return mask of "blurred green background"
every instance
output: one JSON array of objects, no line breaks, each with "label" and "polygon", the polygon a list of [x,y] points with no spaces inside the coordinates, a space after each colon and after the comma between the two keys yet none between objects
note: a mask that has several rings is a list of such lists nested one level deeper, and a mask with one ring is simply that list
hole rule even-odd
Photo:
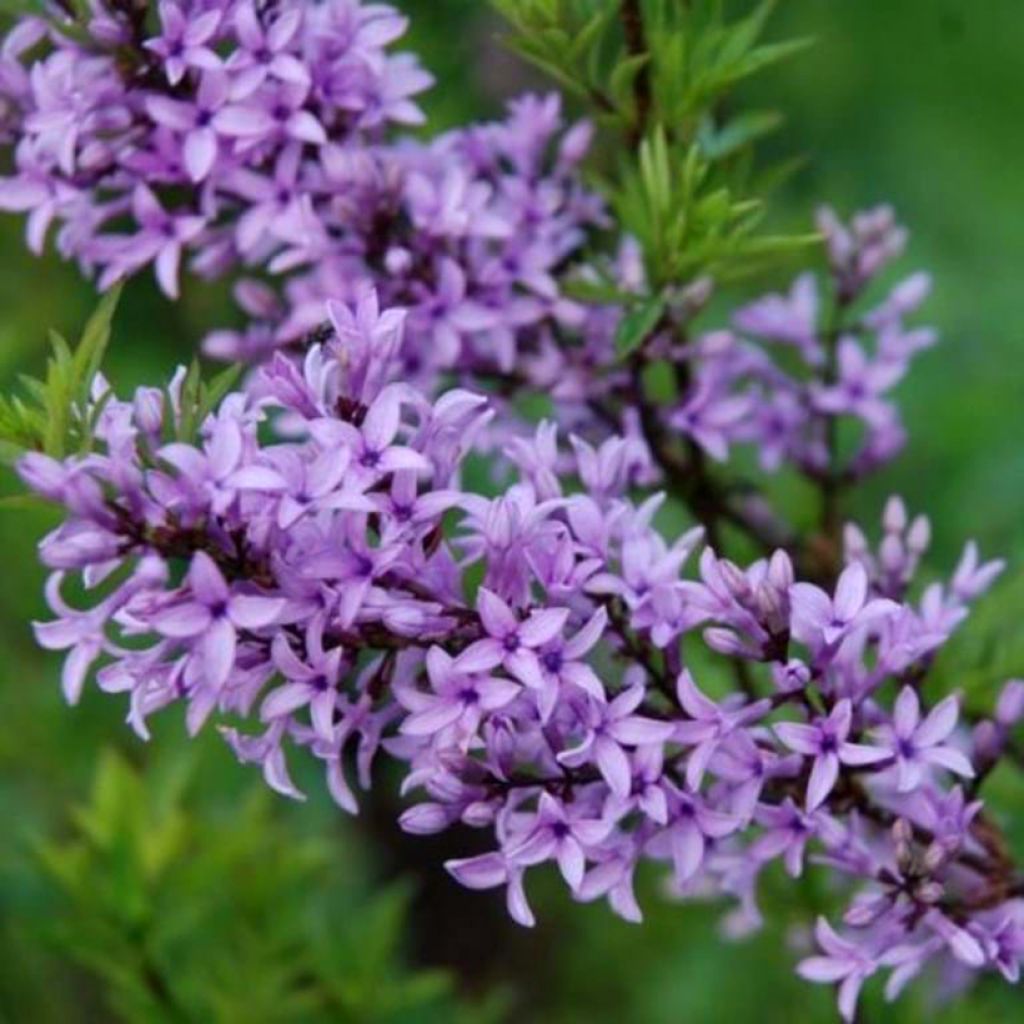
[{"label": "blurred green background", "polygon": [[[0,518],[4,576],[0,604],[0,1022],[286,1022],[755,1022],[833,1020],[832,994],[796,981],[784,925],[828,901],[816,878],[797,889],[770,878],[764,901],[771,924],[761,936],[733,945],[719,938],[720,908],[673,905],[660,897],[657,879],[643,878],[644,927],[625,926],[602,907],[577,907],[550,878],[533,884],[541,925],[528,934],[507,923],[498,895],[462,892],[442,873],[441,858],[465,847],[465,836],[415,841],[396,834],[393,806],[375,806],[353,824],[331,808],[317,779],[308,778],[309,803],[295,806],[266,794],[257,775],[240,768],[215,736],[189,745],[177,715],[167,715],[147,747],[127,733],[121,703],[90,690],[74,712],[59,701],[58,660],[35,650],[27,622],[43,614],[34,543],[51,524],[37,511],[5,511]],[[896,489],[934,521],[933,565],[949,567],[967,536],[977,537],[986,552],[1019,552],[1024,534],[1024,327],[1020,279],[1024,263],[1024,134],[1020,130],[1024,7],[1019,0],[783,0],[774,26],[778,35],[814,35],[815,48],[757,83],[755,102],[785,111],[787,124],[775,147],[807,156],[806,167],[777,202],[778,219],[804,225],[821,201],[844,210],[890,200],[914,232],[906,267],[931,269],[937,284],[926,315],[941,331],[942,345],[926,355],[900,393],[912,439],[907,453],[857,500],[866,523],[874,523],[883,497]],[[427,102],[436,126],[497,112],[504,96],[535,79],[498,50],[496,25],[480,0],[394,0],[415,19],[411,42],[441,81]],[[72,268],[28,256],[13,217],[0,223],[0,379],[9,384],[19,370],[40,368],[50,325],[74,336],[96,299]],[[188,352],[204,328],[228,316],[222,289],[193,287],[179,305],[167,304],[145,278],[130,287],[116,326],[110,376],[123,388],[161,376]],[[869,990],[864,1021],[1022,1020],[1024,1003],[1017,990],[988,981],[950,1009],[934,1009],[939,982],[931,978],[893,1009]],[[959,658],[996,662],[999,671],[1021,672],[1021,651],[997,639],[1007,616],[989,612],[986,637],[953,654],[945,673],[958,686]],[[996,778],[994,786],[1015,824],[1024,812],[1020,783]],[[17,490],[6,472],[1,487]]]}]

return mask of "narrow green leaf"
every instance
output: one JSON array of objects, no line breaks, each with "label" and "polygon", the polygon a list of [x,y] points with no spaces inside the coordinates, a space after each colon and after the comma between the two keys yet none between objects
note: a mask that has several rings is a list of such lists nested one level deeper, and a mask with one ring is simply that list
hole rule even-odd
[{"label": "narrow green leaf", "polygon": [[627,356],[645,341],[660,320],[665,308],[665,299],[660,296],[651,296],[640,302],[624,314],[616,330],[615,339],[616,350],[620,358]]},{"label": "narrow green leaf", "polygon": [[742,148],[774,131],[782,121],[782,116],[776,111],[747,111],[734,118],[717,130],[711,122],[705,121],[698,135],[698,142],[702,152],[708,159],[718,160],[734,154]]},{"label": "narrow green leaf", "polygon": [[203,385],[200,403],[198,409],[196,427],[200,426],[209,414],[217,408],[223,398],[233,387],[240,377],[243,368],[241,364],[233,364],[217,374],[209,383]]},{"label": "narrow green leaf", "polygon": [[83,407],[88,401],[92,383],[101,366],[110,340],[113,319],[119,304],[122,288],[122,284],[117,284],[105,294],[86,324],[73,357],[73,372],[78,391],[75,397]]}]

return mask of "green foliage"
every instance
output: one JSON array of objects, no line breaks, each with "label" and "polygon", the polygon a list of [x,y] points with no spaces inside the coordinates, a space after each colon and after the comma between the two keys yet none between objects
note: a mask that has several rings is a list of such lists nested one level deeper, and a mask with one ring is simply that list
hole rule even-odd
[{"label": "green foliage", "polygon": [[665,131],[658,126],[640,145],[637,166],[627,165],[622,172],[620,185],[613,190],[612,199],[622,227],[639,241],[645,253],[649,277],[657,288],[685,282],[707,274],[727,282],[793,249],[804,247],[815,240],[815,235],[775,237],[757,233],[765,211],[761,200],[743,197],[726,184],[716,184],[712,163],[695,144],[682,154],[672,148]]},{"label": "green foliage", "polygon": [[651,0],[641,5],[645,18],[655,110],[659,122],[691,138],[701,118],[710,115],[736,85],[805,49],[810,41],[805,38],[768,43],[762,41],[769,18],[776,5],[775,0],[765,0],[746,16],[736,20],[728,19],[722,0],[696,0],[692,3],[678,3],[673,0]]},{"label": "green foliage", "polygon": [[618,325],[615,338],[616,350],[621,357],[633,352],[653,330],[663,315],[666,301],[658,295],[642,300],[629,308]]},{"label": "green foliage", "polygon": [[[514,30],[505,40],[510,48],[550,76],[568,92],[582,99],[594,102],[603,116],[617,118],[624,114],[602,90],[603,70],[606,64],[604,52],[617,17],[617,4],[606,0],[493,0],[493,5],[507,20]],[[617,69],[626,89],[644,61],[623,70]]]},{"label": "green foliage", "polygon": [[[197,436],[199,428],[205,419],[217,406],[238,380],[242,368],[240,364],[235,364],[218,373],[208,382],[204,381],[199,360],[193,360],[181,386],[179,402],[179,409],[173,440],[191,441]],[[167,394],[164,401],[171,402],[171,397]]]},{"label": "green foliage", "polygon": [[[592,104],[599,118],[625,129],[644,128],[639,122],[649,115],[677,137],[692,138],[699,122],[736,84],[807,47],[806,38],[769,44],[760,41],[775,0],[765,0],[743,19],[729,21],[720,0],[696,0],[690,4],[672,0],[645,0],[634,5],[616,0],[492,0],[513,29],[508,41],[512,49],[547,73],[572,94]],[[624,27],[623,9],[634,6],[643,29],[644,49],[641,53],[631,46]],[[651,111],[642,111],[636,86],[642,76],[650,80]]]},{"label": "green foliage", "polygon": [[[98,390],[96,384],[111,336],[112,322],[120,296],[120,286],[105,295],[86,325],[79,342],[73,348],[56,332],[51,332],[51,352],[44,380],[21,375],[22,394],[0,395],[0,456],[10,463],[27,450],[39,450],[55,458],[91,451],[96,425],[111,392]],[[177,409],[176,417],[165,416],[165,441],[194,441],[205,419],[240,379],[241,364],[230,365],[206,381],[200,362],[194,358],[175,395],[165,390],[164,407]]]},{"label": "green foliage", "polygon": [[8,459],[26,449],[38,449],[58,459],[74,451],[87,452],[92,444],[95,423],[106,399],[93,395],[93,387],[110,339],[112,321],[120,296],[120,287],[116,287],[105,295],[88,322],[74,350],[57,332],[51,332],[51,352],[44,380],[22,375],[21,380],[24,396],[0,396],[0,451]]},{"label": "green foliage", "polygon": [[642,0],[495,0],[495,4],[513,28],[509,45],[567,89],[614,135],[612,167],[597,180],[618,216],[622,230],[639,240],[652,292],[634,303],[617,338],[619,352],[630,351],[645,340],[637,325],[654,328],[669,290],[706,275],[724,283],[757,271],[815,240],[814,235],[774,236],[761,234],[765,211],[764,198],[774,179],[783,180],[793,162],[753,172],[753,148],[782,124],[782,116],[771,109],[734,110],[730,97],[740,83],[806,48],[807,39],[764,43],[765,27],[776,3],[766,0],[740,18],[729,17],[721,0]]},{"label": "green foliage", "polygon": [[356,890],[328,836],[299,838],[285,830],[271,812],[274,798],[257,790],[230,813],[202,814],[182,797],[194,774],[186,764],[143,776],[114,753],[102,756],[88,802],[74,812],[71,837],[37,843],[38,861],[63,895],[63,905],[49,931],[55,947],[99,979],[105,1001],[120,1020],[141,1024],[297,1022],[350,1022],[389,1024],[459,1022],[479,1024],[500,1019],[498,1005],[474,1008],[454,1000],[449,979],[437,971],[407,971],[400,950],[407,927],[408,889],[395,885],[364,896]]}]

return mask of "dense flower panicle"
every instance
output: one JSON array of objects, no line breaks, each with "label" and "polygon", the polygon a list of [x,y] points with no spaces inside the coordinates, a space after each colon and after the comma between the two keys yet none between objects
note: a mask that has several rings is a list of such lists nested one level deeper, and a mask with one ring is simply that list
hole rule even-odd
[{"label": "dense flower panicle", "polygon": [[388,305],[408,308],[408,371],[413,377],[459,367],[503,375],[518,371],[520,337],[537,336],[527,356],[537,362],[554,354],[553,331],[586,322],[587,310],[564,296],[554,273],[602,219],[601,204],[575,178],[591,132],[586,122],[563,132],[558,97],[524,97],[511,104],[506,120],[453,131],[423,144],[388,132],[422,120],[414,99],[431,81],[410,55],[389,52],[406,23],[391,7],[348,0],[266,6],[249,0],[165,0],[150,20],[131,4],[101,4],[83,39],[33,18],[23,20],[5,40],[0,88],[5,133],[13,146],[14,174],[0,181],[0,208],[28,213],[28,241],[37,252],[55,224],[57,249],[97,276],[102,287],[151,265],[165,294],[177,296],[183,259],[203,277],[233,272],[235,294],[250,326],[211,332],[205,348],[219,358],[259,360],[278,346],[298,343],[324,323],[324,301],[353,302],[371,282]]},{"label": "dense flower panicle", "polygon": [[315,227],[314,186],[332,152],[372,144],[390,124],[418,124],[423,118],[414,98],[432,81],[410,55],[389,52],[407,24],[393,7],[350,0],[278,5],[246,0],[164,0],[151,6],[113,0],[91,4],[92,18],[73,26],[24,17],[5,39],[0,56],[1,129],[14,146],[15,173],[0,184],[0,207],[29,213],[28,236],[32,249],[40,250],[53,223],[60,253],[97,272],[103,286],[152,263],[164,292],[176,296],[181,256],[191,252],[196,270],[210,274],[239,262],[264,262],[285,244],[299,244]]},{"label": "dense flower panicle", "polygon": [[279,292],[254,279],[242,278],[235,290],[252,323],[244,332],[217,331],[206,340],[207,351],[226,358],[258,359],[271,347],[298,343],[322,326],[324,301],[353,302],[371,282],[384,304],[408,309],[405,360],[408,376],[429,385],[439,371],[454,369],[512,381],[527,374],[526,367],[554,352],[554,331],[576,328],[593,314],[564,295],[554,273],[578,253],[590,230],[602,222],[601,203],[578,182],[576,171],[590,132],[584,123],[563,134],[558,97],[525,97],[511,103],[506,120],[458,130],[422,144],[411,140],[331,150],[316,180],[298,185],[315,212],[310,230],[280,236],[280,251],[269,260],[270,272],[285,275]]},{"label": "dense flower panicle", "polygon": [[[513,917],[533,922],[524,884],[531,868],[553,861],[577,900],[605,899],[628,920],[642,916],[630,882],[640,859],[664,861],[682,897],[717,891],[741,900],[729,927],[740,932],[757,923],[756,877],[778,859],[796,876],[809,855],[853,878],[846,938],[820,924],[822,952],[799,968],[812,981],[841,981],[841,1004],[848,1017],[860,983],[885,968],[894,989],[929,960],[943,957],[1012,974],[1020,968],[1022,917],[1000,854],[979,825],[985,812],[959,788],[987,765],[993,748],[960,729],[956,695],[923,710],[919,674],[999,568],[968,561],[939,596],[941,615],[912,596],[913,568],[901,563],[898,589],[873,565],[861,533],[832,592],[798,580],[784,552],[744,569],[704,549],[695,578],[684,571],[700,533],[667,546],[651,522],[658,499],[636,506],[629,496],[633,476],[613,445],[566,444],[548,424],[508,448],[507,462],[521,474],[493,498],[466,490],[460,469],[492,412],[485,397],[459,389],[432,400],[401,380],[403,316],[366,295],[356,308],[336,306],[337,334],[310,348],[301,366],[280,354],[257,371],[247,394],[231,395],[206,419],[199,440],[177,439],[180,375],[165,392],[142,391],[130,403],[101,397],[97,451],[60,462],[29,454],[20,469],[30,488],[66,506],[68,517],[42,544],[55,620],[36,627],[41,645],[66,651],[64,693],[74,702],[90,674],[108,692],[128,694],[131,725],[145,737],[150,714],[183,703],[191,732],[213,718],[241,761],[258,764],[275,790],[299,798],[288,764],[300,747],[323,763],[329,789],[343,808],[356,810],[352,773],[365,789],[380,751],[407,764],[404,790],[418,798],[400,820],[414,834],[457,824],[494,830],[495,851],[448,865],[470,888],[506,887]],[[702,632],[711,647],[760,681],[761,693],[712,697],[681,662],[682,640]],[[1011,684],[992,730],[1010,729],[1024,703]],[[84,611],[71,607],[61,594],[72,575],[95,597]],[[901,504],[888,505],[883,548],[907,527]],[[918,526],[912,548],[919,557],[926,539]],[[543,460],[560,465],[557,475],[537,470]]]}]

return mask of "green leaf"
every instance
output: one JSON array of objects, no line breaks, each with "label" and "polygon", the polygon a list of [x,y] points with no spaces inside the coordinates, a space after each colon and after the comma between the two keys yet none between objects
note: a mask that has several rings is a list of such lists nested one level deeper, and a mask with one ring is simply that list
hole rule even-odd
[{"label": "green leaf", "polygon": [[783,120],[781,115],[774,111],[748,111],[735,117],[717,130],[710,120],[704,121],[698,135],[698,143],[704,156],[711,160],[719,160],[732,155],[744,147],[776,130]]},{"label": "green leaf", "polygon": [[230,366],[219,373],[211,380],[202,386],[198,414],[198,421],[200,425],[208,414],[215,409],[240,378],[243,368],[242,364],[238,363]]},{"label": "green leaf", "polygon": [[89,400],[92,383],[101,366],[107,350],[111,335],[113,319],[119,305],[123,286],[119,283],[112,287],[102,298],[98,306],[87,322],[74,354],[72,372],[78,387],[77,401],[84,406]]},{"label": "green leaf", "polygon": [[187,442],[193,440],[200,424],[199,415],[202,385],[201,368],[198,359],[193,359],[180,388],[179,409],[180,409],[176,433],[177,440]]},{"label": "green leaf", "polygon": [[631,101],[635,79],[642,69],[650,63],[650,54],[640,54],[627,57],[617,62],[616,66],[609,79],[609,91],[613,99],[620,105],[625,105]]},{"label": "green leaf", "polygon": [[621,319],[615,334],[615,347],[620,358],[627,356],[643,343],[654,329],[661,318],[665,308],[665,299],[660,296],[651,296],[628,310]]},{"label": "green leaf", "polygon": [[112,322],[122,292],[118,285],[104,296],[88,322],[74,351],[56,331],[50,331],[51,352],[43,381],[22,375],[19,381],[25,396],[0,397],[0,441],[5,459],[10,459],[29,449],[38,449],[55,458],[62,458],[71,450],[86,452],[91,445],[97,416],[108,396],[93,397],[93,386],[109,343]]},{"label": "green leaf", "polygon": [[762,34],[768,19],[776,6],[777,0],[764,0],[750,15],[738,22],[728,31],[718,56],[719,62],[723,64],[733,63],[743,57],[755,44]]}]

